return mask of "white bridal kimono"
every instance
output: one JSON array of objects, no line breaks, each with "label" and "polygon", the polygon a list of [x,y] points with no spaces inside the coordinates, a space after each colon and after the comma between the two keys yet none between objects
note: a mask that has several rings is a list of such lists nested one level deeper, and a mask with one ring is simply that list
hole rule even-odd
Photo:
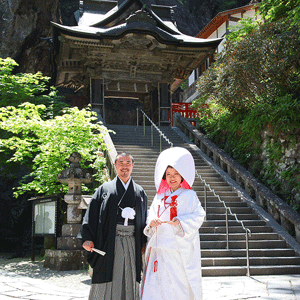
[{"label": "white bridal kimono", "polygon": [[[166,182],[162,184],[156,184],[158,191],[164,190],[163,192],[156,195],[150,208],[144,233],[148,236],[148,242],[145,255],[146,266],[141,287],[141,300],[198,300],[202,299],[201,272],[201,260],[199,230],[205,217],[205,213],[197,196],[193,190],[181,187],[173,193],[170,189],[166,190],[161,188]],[[175,168],[185,179],[183,169],[179,172],[178,161],[186,166],[186,159],[178,160],[178,151],[175,152],[176,147],[162,152],[165,162],[161,168],[166,169],[165,163]],[[177,219],[181,222],[177,227],[166,223],[150,228],[149,225],[153,219],[159,219],[163,222],[170,221],[170,204],[172,196],[177,196]],[[186,182],[183,186],[191,186],[194,180]],[[176,154],[176,162],[172,161],[172,153]],[[158,173],[157,166],[160,165],[160,156],[156,165],[156,174]],[[193,168],[188,172],[196,172]],[[162,174],[160,180],[155,182],[161,182]]]}]

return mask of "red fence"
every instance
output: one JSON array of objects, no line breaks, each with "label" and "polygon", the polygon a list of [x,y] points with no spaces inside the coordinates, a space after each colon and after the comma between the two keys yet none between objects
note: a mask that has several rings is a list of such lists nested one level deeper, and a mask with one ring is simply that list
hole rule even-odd
[{"label": "red fence", "polygon": [[[188,118],[197,118],[198,116],[198,114],[196,110],[195,109],[191,109],[190,106],[193,104],[191,103],[172,103],[172,113],[180,113],[183,117]],[[193,126],[194,124],[195,126],[195,122],[191,122]]]}]

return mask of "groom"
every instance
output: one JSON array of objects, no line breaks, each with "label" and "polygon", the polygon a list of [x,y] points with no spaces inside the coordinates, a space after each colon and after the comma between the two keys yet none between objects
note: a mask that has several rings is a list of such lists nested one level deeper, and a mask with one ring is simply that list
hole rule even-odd
[{"label": "groom", "polygon": [[[116,157],[115,164],[117,175],[112,181],[105,183],[98,188],[93,196],[86,212],[78,238],[83,239],[83,248],[89,251],[88,256],[88,261],[93,269],[92,284],[90,292],[89,300],[96,299],[112,299],[116,300],[121,299],[135,300],[139,299],[139,283],[141,279],[142,261],[142,248],[146,242],[146,238],[143,234],[143,230],[146,224],[147,210],[147,196],[143,188],[134,182],[131,178],[134,162],[133,158],[130,154],[122,153]],[[104,251],[106,255],[101,255],[94,251],[93,248]],[[129,215],[125,216],[124,211],[134,212]]]}]

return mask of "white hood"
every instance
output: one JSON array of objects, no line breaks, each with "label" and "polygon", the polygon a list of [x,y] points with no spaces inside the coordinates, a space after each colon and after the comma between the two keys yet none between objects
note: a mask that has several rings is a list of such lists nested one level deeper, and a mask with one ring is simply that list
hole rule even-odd
[{"label": "white hood", "polygon": [[[180,147],[172,147],[161,152],[157,160],[155,170],[155,184],[158,194],[164,192],[167,188],[171,188],[167,185],[166,181],[162,182],[162,178],[165,172],[167,167],[170,166],[177,170],[184,179],[190,188],[193,185],[195,177],[195,165],[194,160],[191,154],[187,149]],[[185,186],[183,181],[183,187],[187,188],[189,187]]]}]

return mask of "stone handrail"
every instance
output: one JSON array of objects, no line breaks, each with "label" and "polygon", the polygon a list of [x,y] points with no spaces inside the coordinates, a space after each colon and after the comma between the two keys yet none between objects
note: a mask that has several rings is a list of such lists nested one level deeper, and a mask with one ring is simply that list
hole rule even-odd
[{"label": "stone handrail", "polygon": [[187,99],[195,93],[197,89],[197,81],[194,82],[194,83],[185,90],[181,96],[181,101],[184,102],[183,99]]},{"label": "stone handrail", "polygon": [[271,214],[274,219],[293,236],[300,242],[300,215],[295,211],[286,203],[265,186],[248,171],[233,159],[225,152],[219,148],[202,133],[200,132],[187,120],[178,113],[173,115],[174,126],[178,127],[190,140],[217,165],[218,165],[260,206],[270,214]]}]

